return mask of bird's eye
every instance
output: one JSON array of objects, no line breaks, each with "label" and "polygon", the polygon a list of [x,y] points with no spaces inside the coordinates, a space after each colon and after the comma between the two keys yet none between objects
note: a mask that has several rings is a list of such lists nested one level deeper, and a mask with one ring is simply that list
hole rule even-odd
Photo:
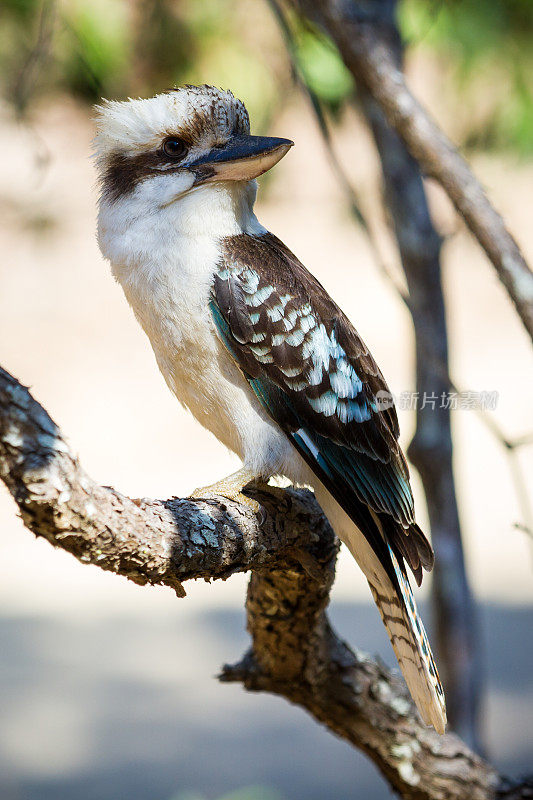
[{"label": "bird's eye", "polygon": [[163,150],[166,156],[173,159],[181,159],[187,154],[187,147],[183,141],[176,137],[167,137],[163,143]]}]

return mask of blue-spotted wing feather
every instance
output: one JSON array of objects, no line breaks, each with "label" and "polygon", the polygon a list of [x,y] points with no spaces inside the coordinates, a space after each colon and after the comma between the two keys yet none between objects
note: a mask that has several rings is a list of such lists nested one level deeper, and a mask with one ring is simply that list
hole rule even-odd
[{"label": "blue-spotted wing feather", "polygon": [[[414,522],[413,502],[407,466],[398,444],[398,426],[394,406],[382,408],[378,399],[381,393],[389,394],[387,385],[371,355],[351,324],[321,286],[279,240],[269,234],[258,237],[243,234],[224,240],[225,254],[213,286],[212,311],[220,335],[245,374],[254,391],[269,413],[285,431],[307,462],[350,516],[364,525],[363,531],[376,551],[382,549],[382,539],[369,509],[393,523],[384,525],[396,553],[407,560],[419,581],[422,567],[431,568],[432,562],[431,549]],[[385,551],[383,555],[389,572],[394,573]]]},{"label": "blue-spotted wing feather", "polygon": [[377,401],[381,393],[389,393],[384,379],[360,337],[323,288],[275,237],[268,235],[259,237],[243,235],[224,240],[224,259],[214,281],[211,309],[219,334],[262,404],[289,438],[309,466],[357,526],[385,569],[386,576],[369,583],[408,685],[424,720],[443,733],[446,719],[444,697],[427,639],[407,578],[404,561],[408,563],[420,584],[423,568],[430,569],[433,563],[432,549],[414,520],[413,503],[406,463],[398,444],[398,426],[394,407],[382,408]]}]

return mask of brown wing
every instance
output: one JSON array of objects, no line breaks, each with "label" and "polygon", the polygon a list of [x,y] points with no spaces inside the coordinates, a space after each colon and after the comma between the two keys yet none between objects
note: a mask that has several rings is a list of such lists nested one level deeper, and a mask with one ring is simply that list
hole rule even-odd
[{"label": "brown wing", "polygon": [[399,537],[398,550],[419,573],[421,565],[432,566],[431,549],[415,524],[413,502],[407,465],[398,443],[398,421],[387,384],[367,347],[350,322],[321,285],[277,238],[269,234],[254,236],[244,234],[224,239],[224,258],[214,282],[213,314],[222,337],[269,413],[290,437],[320,478],[327,483],[340,503],[361,524],[362,504],[383,516],[385,535],[392,541],[398,539],[397,526],[406,530]]}]

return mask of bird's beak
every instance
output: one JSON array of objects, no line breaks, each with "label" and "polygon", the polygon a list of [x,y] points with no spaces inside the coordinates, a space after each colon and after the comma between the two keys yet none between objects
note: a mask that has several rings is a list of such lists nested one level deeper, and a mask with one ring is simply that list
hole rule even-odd
[{"label": "bird's beak", "polygon": [[245,135],[234,135],[221,147],[215,147],[206,155],[189,164],[187,168],[196,173],[198,183],[221,180],[247,181],[257,177],[272,168],[288,151],[294,144],[291,140],[280,138]]}]

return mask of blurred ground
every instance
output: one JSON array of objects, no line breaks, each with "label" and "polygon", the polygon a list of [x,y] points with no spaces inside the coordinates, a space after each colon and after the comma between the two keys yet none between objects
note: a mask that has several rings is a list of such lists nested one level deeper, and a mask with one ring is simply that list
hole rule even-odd
[{"label": "blurred ground", "polygon": [[[214,797],[248,782],[276,786],[287,798],[352,797],[356,783],[362,798],[387,796],[372,767],[296,710],[273,698],[245,696],[237,687],[219,687],[211,677],[222,662],[238,656],[246,643],[241,607],[247,578],[240,575],[221,585],[192,584],[188,599],[178,603],[168,590],[141,589],[36,541],[15,516],[13,501],[0,489],[0,771],[8,800],[84,797],[167,800],[190,788]],[[17,126],[4,115],[0,129],[0,212],[5,222],[0,235],[0,362],[31,388],[66,434],[92,477],[134,496],[180,496],[233,470],[237,462],[181,409],[163,384],[147,342],[99,254],[94,237],[96,195],[93,166],[88,158],[92,128],[86,114],[65,101],[37,113],[33,128]],[[488,738],[502,765],[525,768],[531,749],[531,605],[533,594],[531,542],[513,525],[522,519],[505,456],[473,410],[455,412],[457,482],[469,572],[476,595],[484,603],[485,643],[492,689],[488,704]],[[292,137],[297,145],[268,181],[258,208],[260,218],[296,252],[341,304],[372,349],[394,393],[412,389],[412,336],[407,313],[377,270],[367,243],[348,216],[306,109],[297,104],[278,121],[275,133]],[[444,247],[444,281],[448,299],[453,377],[463,389],[499,391],[495,418],[510,438],[531,432],[532,375],[530,345],[490,265],[456,220],[438,188],[430,186],[430,193],[440,230],[450,236]],[[533,165],[501,157],[478,158],[474,166],[528,256],[533,254],[530,201]],[[383,650],[392,664],[386,640],[361,576],[343,553],[334,592],[337,619],[343,635],[366,650]],[[342,131],[338,139],[350,174],[373,218],[378,217],[374,155],[364,132]],[[414,427],[413,412],[401,412],[402,440],[407,445]],[[533,447],[520,454],[531,488]],[[418,479],[414,476],[419,518],[426,521]],[[240,781],[232,784],[235,759],[241,757]],[[384,240],[383,251],[390,261],[392,252]]]},{"label": "blurred ground", "polygon": [[[193,615],[169,614],[140,619],[134,615],[109,615],[102,619],[65,620],[57,616],[19,616],[0,619],[3,694],[0,704],[0,795],[3,800],[118,800],[192,800],[196,798],[216,798],[240,788],[258,784],[280,793],[285,800],[352,800],[380,800],[391,795],[370,761],[317,725],[306,713],[276,697],[245,693],[240,686],[220,684],[214,678],[222,662],[239,659],[247,645],[243,610],[210,610]],[[524,658],[510,658],[509,653],[521,653],[530,635],[530,620],[525,609],[489,606],[484,608],[482,618],[490,695],[487,712],[490,734],[488,744],[501,771],[516,775],[531,769],[532,736],[523,719],[533,703],[533,675]],[[364,640],[368,648],[388,659],[391,652],[380,629],[377,612],[366,604],[335,604],[331,612],[336,625],[352,641]],[[252,794],[255,800],[272,800],[265,791]]]}]

